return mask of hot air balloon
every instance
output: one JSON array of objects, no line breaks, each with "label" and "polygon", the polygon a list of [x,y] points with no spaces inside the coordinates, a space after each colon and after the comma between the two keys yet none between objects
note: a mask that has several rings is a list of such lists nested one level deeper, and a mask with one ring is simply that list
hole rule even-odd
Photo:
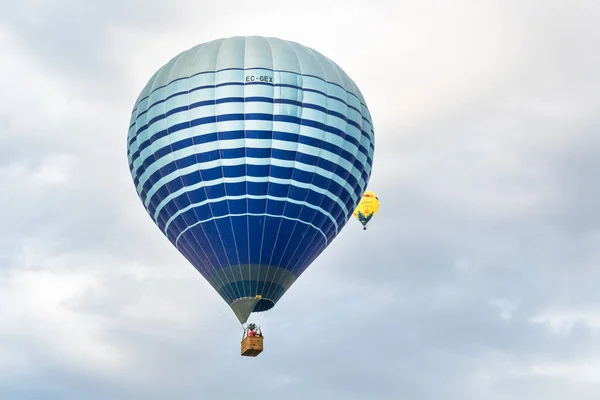
[{"label": "hot air balloon", "polygon": [[132,113],[127,142],[129,170],[141,202],[158,228],[223,298],[243,325],[252,313],[270,310],[306,269],[334,239],[349,220],[369,182],[374,153],[374,133],[370,114],[362,94],[351,78],[335,63],[317,51],[291,41],[262,37],[231,37],[200,44],[178,54],[153,74],[137,98]]},{"label": "hot air balloon", "polygon": [[360,202],[356,208],[353,214],[363,226],[363,230],[367,230],[367,224],[377,212],[379,209],[379,200],[375,193],[371,191],[366,191],[363,196]]}]

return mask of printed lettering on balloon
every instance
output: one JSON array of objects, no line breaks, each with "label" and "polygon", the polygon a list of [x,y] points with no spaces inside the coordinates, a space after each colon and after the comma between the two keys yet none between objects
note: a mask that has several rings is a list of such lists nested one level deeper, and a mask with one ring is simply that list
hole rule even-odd
[{"label": "printed lettering on balloon", "polygon": [[273,77],[268,76],[264,75],[257,76],[255,75],[248,75],[244,78],[246,82],[256,82],[273,83]]}]

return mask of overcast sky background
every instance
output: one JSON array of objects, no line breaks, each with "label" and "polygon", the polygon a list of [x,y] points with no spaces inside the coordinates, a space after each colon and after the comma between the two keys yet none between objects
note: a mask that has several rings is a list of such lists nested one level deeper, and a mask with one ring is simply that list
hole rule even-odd
[{"label": "overcast sky background", "polygon": [[[0,399],[231,399],[246,396],[263,399],[590,400],[600,399],[600,50],[600,1],[554,0],[295,1],[211,2],[136,0],[73,1],[0,0]],[[126,139],[131,109],[144,84],[157,69],[176,54],[196,44],[222,37],[252,34],[281,37],[313,47],[341,65],[362,90],[373,117],[376,136],[375,165],[370,187],[380,196],[382,207],[366,232],[353,220],[271,311],[255,318],[266,330],[265,352],[254,360],[238,356],[241,331],[232,311],[154,226],[137,197],[127,168]]]}]

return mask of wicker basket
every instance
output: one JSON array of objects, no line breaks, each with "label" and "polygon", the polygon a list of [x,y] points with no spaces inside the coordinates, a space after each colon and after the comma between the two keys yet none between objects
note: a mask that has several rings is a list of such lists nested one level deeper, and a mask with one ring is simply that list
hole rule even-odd
[{"label": "wicker basket", "polygon": [[241,343],[241,355],[249,357],[255,357],[260,354],[263,350],[263,342],[264,336],[246,336]]}]

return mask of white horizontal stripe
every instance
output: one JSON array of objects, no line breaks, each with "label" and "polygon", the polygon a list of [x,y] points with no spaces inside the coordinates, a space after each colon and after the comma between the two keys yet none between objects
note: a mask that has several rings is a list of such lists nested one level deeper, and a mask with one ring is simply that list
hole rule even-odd
[{"label": "white horizontal stripe", "polygon": [[[188,78],[174,82],[173,82],[168,86],[165,89],[162,93],[163,98],[169,97],[176,93],[184,92],[189,90],[190,86],[189,85],[193,82]],[[194,83],[195,85],[200,86],[204,86],[210,84],[210,80],[205,79],[202,81],[201,79]]]},{"label": "white horizontal stripe", "polygon": [[149,96],[146,109],[148,110],[147,115],[151,115],[156,110],[164,109],[164,102],[159,104],[154,104],[166,98],[165,93],[166,92],[165,88],[160,88],[155,91]]},{"label": "white horizontal stripe", "polygon": [[244,97],[267,97],[269,98],[274,96],[275,90],[273,87],[266,85],[244,85]]},{"label": "white horizontal stripe", "polygon": [[[349,124],[338,116],[334,116],[318,110],[307,108],[296,105],[265,102],[237,102],[233,103],[225,103],[217,105],[211,104],[193,108],[186,111],[181,111],[167,116],[168,124],[165,124],[165,119],[156,121],[136,137],[133,143],[129,146],[131,153],[137,152],[140,144],[152,136],[168,127],[183,123],[187,123],[193,120],[227,114],[242,113],[255,113],[291,115],[300,118],[313,120],[336,128],[350,135],[359,141],[362,136],[360,130],[353,125]],[[182,106],[188,106],[187,101],[184,104],[178,105],[173,104],[156,112],[156,115],[148,115],[148,121],[156,116],[164,114],[169,110]],[[137,129],[147,123],[145,118],[142,123],[137,123],[138,127],[133,129]],[[279,112],[277,110],[285,110],[285,113]],[[240,120],[247,123],[251,121]]]},{"label": "white horizontal stripe", "polygon": [[[270,121],[229,121],[207,124],[180,130],[159,139],[143,150],[133,162],[133,173],[135,174],[144,161],[158,150],[175,142],[206,133],[213,133],[217,131],[228,131],[245,129],[254,130],[273,130],[278,124],[282,126],[299,125],[291,123],[274,123]],[[352,164],[342,157],[338,157],[335,153],[325,150],[320,151],[318,147],[302,144],[296,146],[296,142],[266,139],[256,139],[248,138],[216,141],[199,144],[172,152],[174,158],[180,159],[193,154],[216,150],[220,148],[236,148],[225,144],[218,147],[217,143],[223,144],[230,141],[246,140],[246,147],[273,147],[278,149],[295,151],[298,147],[304,150],[299,150],[315,156],[319,155],[323,158],[340,165],[353,174],[357,180],[361,181],[360,172]],[[368,165],[367,160],[363,153],[353,144],[340,138],[343,149],[354,155],[364,166]],[[163,156],[148,167],[142,176],[149,175],[168,163]],[[302,126],[300,126],[301,133],[306,132],[309,137],[320,139],[322,138],[317,136],[319,132],[324,133],[319,129]],[[326,133],[327,138],[339,143],[337,135]],[[244,147],[243,143],[237,147]]]},{"label": "white horizontal stripe", "polygon": [[243,112],[247,114],[254,113],[273,114],[275,109],[274,104],[269,102],[259,101],[248,102],[242,103],[244,108]]},{"label": "white horizontal stripe", "polygon": [[[312,184],[308,184],[291,179],[283,179],[268,176],[264,177],[242,176],[240,177],[226,177],[207,181],[203,181],[193,185],[183,187],[175,192],[171,193],[162,200],[156,208],[153,218],[157,221],[158,215],[164,206],[175,198],[187,193],[204,187],[208,187],[225,183],[233,183],[250,182],[254,183],[267,182],[271,182],[284,185],[292,185],[301,188],[310,190],[324,195],[334,201],[347,213],[350,211],[340,199],[332,193],[326,190]],[[149,191],[144,203],[147,209],[151,198],[155,191],[159,189],[154,189],[159,185],[157,184]],[[181,171],[176,171],[170,175],[175,175]]]},{"label": "white horizontal stripe", "polygon": [[[195,75],[191,77],[184,76],[172,77],[166,86],[155,91],[151,96],[155,93],[159,92],[167,95],[167,96],[180,91],[182,87],[187,87],[191,88],[201,86],[212,85],[216,82],[218,84],[228,82],[244,82],[243,77],[251,73],[258,75],[266,75],[273,76],[275,83],[297,84],[301,82],[303,87],[319,90],[352,102],[360,110],[361,104],[357,97],[360,97],[353,86],[345,87],[345,90],[334,84],[328,83],[321,79],[291,72],[280,71],[274,72],[259,68],[249,68],[244,70],[228,70],[213,72],[208,71],[204,73]],[[257,87],[255,86],[270,87],[266,85],[249,85],[245,87]],[[153,77],[150,81],[154,81],[156,77]]]},{"label": "white horizontal stripe", "polygon": [[149,104],[149,99],[148,97],[144,97],[134,108],[136,109],[136,113],[138,116],[148,109],[148,108],[151,104],[150,102]]},{"label": "white horizontal stripe", "polygon": [[321,233],[325,240],[326,246],[328,241],[326,236],[321,229],[310,223],[308,223],[299,219],[282,216],[273,215],[265,213],[258,214],[254,213],[246,213],[242,214],[231,214],[223,216],[215,217],[210,218],[196,223],[185,228],[176,238],[175,243],[176,249],[178,245],[178,241],[183,234],[190,229],[198,225],[213,220],[241,216],[268,216],[277,218],[281,218],[302,223],[303,224],[308,225],[312,227]]},{"label": "white horizontal stripe", "polygon": [[[227,86],[222,86],[215,88],[215,98],[239,97],[244,97],[244,86],[236,85],[225,85]],[[225,102],[220,104],[226,104]],[[204,90],[203,88],[199,90]]]},{"label": "white horizontal stripe", "polygon": [[[313,92],[303,92],[299,89],[287,88],[280,88],[291,90],[280,91],[278,96],[274,96],[274,92],[272,87],[263,85],[250,85],[246,86],[223,86],[216,89],[212,88],[205,88],[197,90],[189,94],[185,93],[175,96],[160,104],[155,105],[144,114],[146,118],[144,122],[138,120],[138,128],[142,126],[148,121],[161,114],[178,107],[185,107],[197,102],[215,99],[216,100],[228,97],[251,97],[256,96],[280,99],[285,99],[296,100],[303,99],[304,102],[323,106],[328,109],[350,117],[358,123],[362,123],[362,116],[353,109],[338,101],[327,97],[322,94]],[[214,115],[214,110],[215,104],[211,104],[195,108],[198,109],[206,108],[213,112],[209,115]],[[149,105],[169,95],[162,97],[156,97]],[[223,106],[237,103],[221,103],[216,106]],[[305,112],[312,109],[307,108],[301,108]],[[144,111],[138,108],[138,115]],[[199,115],[193,118],[200,118]],[[186,114],[182,112],[178,114]],[[333,118],[340,118],[331,116]]]},{"label": "white horizontal stripe", "polygon": [[[301,135],[319,140],[325,139],[329,143],[333,144],[347,151],[352,154],[364,164],[366,164],[367,158],[360,149],[360,148],[351,142],[335,134],[321,130],[321,129],[313,127],[289,122],[275,121],[273,124],[273,131],[294,134],[299,130]],[[354,137],[359,141],[361,139]],[[356,131],[356,127],[352,127]]]},{"label": "white horizontal stripe", "polygon": [[[290,87],[276,87],[278,95],[277,98],[282,98],[294,100],[299,101],[303,101],[305,92],[301,89]],[[326,102],[326,97],[322,95],[321,96]],[[321,104],[324,102],[318,102],[314,104]],[[295,83],[292,83],[292,85],[299,86]]]},{"label": "white horizontal stripe", "polygon": [[[331,214],[319,207],[306,202],[288,198],[285,198],[268,195],[247,195],[229,196],[224,196],[219,198],[209,199],[197,203],[191,204],[183,209],[179,210],[171,216],[165,225],[164,230],[165,234],[167,232],[169,227],[173,220],[183,213],[195,208],[214,203],[230,200],[253,199],[265,199],[282,202],[287,202],[299,205],[313,209],[328,217],[334,225],[336,229],[336,235],[338,231],[338,225],[335,219]],[[155,215],[155,221],[158,225],[157,215],[158,217],[158,211]]]},{"label": "white horizontal stripe", "polygon": [[[195,119],[203,118],[232,113],[243,113],[258,112],[268,114],[274,111],[273,103],[255,102],[243,103],[225,103],[221,105],[230,107],[229,111],[216,112],[214,104],[195,108],[188,111],[179,112],[157,121],[138,135],[134,141],[129,147],[131,156],[138,150],[139,145],[155,134],[177,124],[187,123]],[[248,129],[277,130],[274,125],[269,125],[271,121],[243,120],[204,124],[178,131],[171,134],[172,138],[163,137],[156,141],[156,146],[163,147],[170,143],[204,133],[212,133],[217,131],[238,130]],[[365,139],[360,130],[338,117],[316,110],[293,105],[286,105],[287,115],[297,116],[330,125],[344,132],[360,142]],[[341,141],[351,148],[350,152],[354,153],[356,146],[337,135],[328,133],[332,140]],[[305,127],[323,133],[321,129],[293,123],[276,121],[271,124],[283,123],[290,125]],[[140,156],[146,158],[149,153],[149,146],[141,152]],[[140,161],[136,159],[134,163],[134,169],[139,165]],[[233,104],[237,104],[240,108],[236,110],[232,108]],[[370,140],[363,146],[369,148]],[[321,136],[309,135],[313,137],[321,138]],[[253,126],[257,124],[261,127]]]},{"label": "white horizontal stripe", "polygon": [[[139,168],[146,159],[160,149],[178,141],[209,133],[214,133],[218,130],[220,131],[233,130],[241,130],[245,128],[251,130],[261,130],[274,131],[295,134],[291,128],[294,127],[304,136],[310,137],[318,140],[322,139],[324,133],[327,141],[340,147],[352,154],[365,166],[367,163],[367,158],[359,149],[356,145],[334,134],[325,132],[319,129],[302,125],[302,126],[293,123],[264,121],[225,121],[227,122],[214,123],[183,129],[166,136],[162,137],[140,152],[140,154],[133,162],[133,172],[136,173]],[[224,143],[228,140],[222,140],[218,142],[208,142],[200,145],[206,145],[207,151],[215,150],[219,147],[210,146],[211,143]],[[281,145],[281,149],[290,149],[289,145],[283,143],[288,141],[280,141]],[[295,142],[287,142],[295,144],[291,151],[296,149]],[[220,148],[232,148],[226,145]],[[248,140],[258,140],[256,139],[245,139]],[[261,139],[269,141],[271,139]],[[316,155],[313,150],[312,154]],[[241,145],[238,147],[245,147]]]},{"label": "white horizontal stripe", "polygon": [[216,101],[215,90],[214,88],[205,88],[203,89],[195,90],[189,93],[181,94],[174,96],[171,99],[173,102],[174,107],[172,108],[183,106],[188,106],[195,103],[209,101],[213,103]]},{"label": "white horizontal stripe", "polygon": [[[244,71],[237,69],[228,69],[226,70],[220,70],[222,71],[208,73],[208,75],[212,75],[214,80],[218,84],[233,81],[242,81],[244,76]],[[224,54],[222,53],[218,55],[222,57],[230,54]],[[221,62],[225,61],[225,63],[228,64],[225,60],[218,60]],[[232,64],[238,60],[232,60]]]},{"label": "white horizontal stripe", "polygon": [[[320,149],[316,147],[285,141],[266,139],[248,139],[236,139],[216,141],[189,146],[169,153],[150,164],[141,176],[138,185],[138,191],[140,191],[146,181],[152,174],[172,161],[182,159],[186,157],[201,153],[217,150],[221,147],[228,148],[228,142],[233,143],[238,143],[237,147],[244,147],[243,142],[245,141],[247,147],[255,147],[261,145],[261,147],[271,147],[275,149],[294,150],[302,151],[307,154],[326,159],[337,164],[337,160],[338,156],[328,151]],[[338,162],[356,177],[359,182],[361,178],[359,171],[345,159]],[[137,170],[134,166],[133,174],[137,174]]]},{"label": "white horizontal stripe", "polygon": [[[187,147],[168,154],[151,164],[140,177],[140,180],[137,186],[138,193],[141,193],[142,187],[152,174],[175,159],[181,159],[196,154],[218,149],[218,143],[222,144],[229,141],[225,141],[204,143]],[[329,160],[335,164],[340,165],[353,175],[359,183],[359,185],[364,186],[364,179],[361,177],[361,173],[350,163],[346,160],[328,151],[321,149],[319,154],[319,148],[302,144],[298,144],[298,151],[325,159]],[[281,146],[289,146],[289,144],[294,144],[293,142],[265,139],[244,139],[248,145],[256,145],[262,142],[269,142],[268,147],[272,147],[279,150]],[[302,165],[310,166],[311,165],[292,160],[291,165],[301,169]],[[326,175],[331,174],[337,176],[342,182],[346,182],[337,175],[322,169],[318,167],[318,170],[325,171]],[[272,165],[278,165],[276,161],[284,161],[272,158]],[[220,160],[211,161],[216,163],[215,167],[221,165]],[[231,140],[232,142],[238,140]],[[329,179],[336,179],[332,177]]]},{"label": "white horizontal stripe", "polygon": [[[249,165],[253,165],[262,166],[271,164],[271,158],[256,158],[245,157],[241,158],[221,159],[221,166],[236,166],[245,164]],[[248,163],[244,162],[240,163],[240,160],[253,160],[253,163]],[[217,166],[219,165],[219,160],[216,160]],[[200,163],[196,165],[203,165]]]},{"label": "white horizontal stripe", "polygon": [[[247,130],[256,130],[273,131],[273,122],[268,120],[238,120],[232,121],[215,122],[182,129],[164,136],[154,142],[149,146],[142,150],[137,158],[133,160],[133,169],[135,173],[142,163],[151,155],[162,148],[182,140],[206,134],[213,134],[219,132]],[[189,117],[180,117],[182,121],[174,121],[170,118],[176,119],[177,113],[167,119],[156,122],[157,127],[156,132],[164,129],[168,126],[172,126],[180,122],[189,122]],[[145,130],[139,136],[145,139],[138,141],[141,143],[147,139],[149,134]],[[130,158],[138,150],[132,146],[130,152]]]},{"label": "white horizontal stripe", "polygon": [[[236,165],[273,165],[286,168],[294,168],[311,173],[316,173],[323,177],[334,181],[344,188],[349,196],[356,202],[357,198],[352,187],[347,182],[337,175],[331,172],[318,167],[305,164],[291,160],[284,160],[264,158],[258,158],[245,157],[241,158],[217,160],[200,163],[175,171],[157,181],[151,188],[148,193],[146,200],[149,200],[153,194],[168,182],[179,177],[195,171],[217,167],[221,165],[227,166]],[[143,186],[138,185],[138,193],[141,197],[141,187]],[[318,191],[316,186],[310,185],[310,189]],[[294,183],[296,186],[303,187],[300,183]],[[330,194],[334,197],[328,196],[333,199],[336,195]]]}]

